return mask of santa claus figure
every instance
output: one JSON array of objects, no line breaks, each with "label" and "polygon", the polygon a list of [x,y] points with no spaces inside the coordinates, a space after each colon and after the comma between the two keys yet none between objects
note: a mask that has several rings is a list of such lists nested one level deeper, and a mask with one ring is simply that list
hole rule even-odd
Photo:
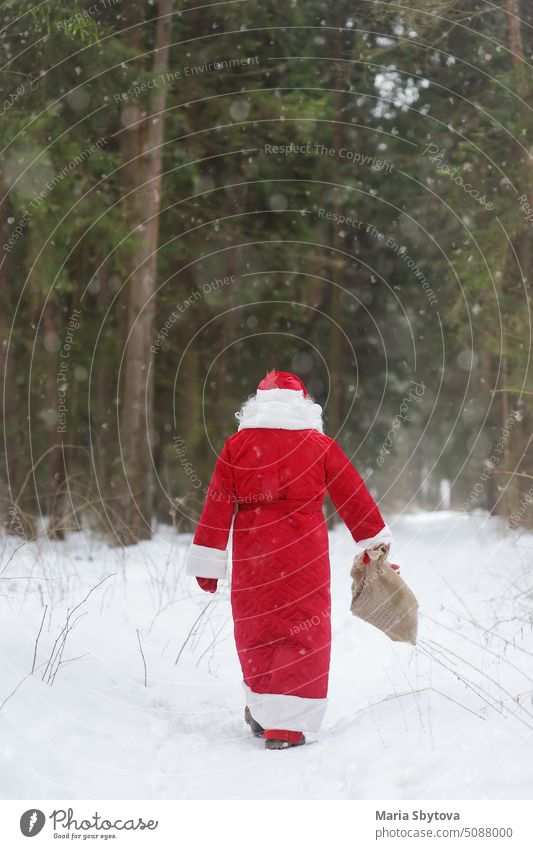
[{"label": "santa claus figure", "polygon": [[266,749],[282,749],[304,744],[304,732],[318,732],[326,709],[331,637],[330,612],[330,571],[327,530],[323,510],[324,496],[328,493],[356,543],[353,554],[391,544],[391,533],[362,479],[336,442],[323,433],[322,408],[311,400],[301,379],[288,372],[269,372],[237,415],[239,430],[227,440],[217,462],[193,543],[188,550],[186,568],[206,592],[215,592],[218,580],[226,578],[230,529],[233,524],[231,598],[236,645],[243,674],[246,701],[245,718],[255,735],[265,738]]}]

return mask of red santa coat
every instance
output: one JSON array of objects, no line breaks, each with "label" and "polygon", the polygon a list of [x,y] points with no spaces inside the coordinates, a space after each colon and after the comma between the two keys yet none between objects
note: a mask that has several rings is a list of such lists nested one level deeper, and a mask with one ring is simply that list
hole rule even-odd
[{"label": "red santa coat", "polygon": [[330,610],[330,571],[327,529],[321,505],[327,491],[360,550],[380,542],[391,542],[390,532],[362,479],[336,442],[321,432],[321,409],[293,389],[275,389],[258,393],[242,421],[238,432],[228,439],[218,459],[197,530],[187,556],[187,574],[217,579],[226,576],[227,546],[233,521],[231,598],[236,646],[243,674],[246,700],[255,719],[265,728],[317,732],[326,709],[331,637]]}]

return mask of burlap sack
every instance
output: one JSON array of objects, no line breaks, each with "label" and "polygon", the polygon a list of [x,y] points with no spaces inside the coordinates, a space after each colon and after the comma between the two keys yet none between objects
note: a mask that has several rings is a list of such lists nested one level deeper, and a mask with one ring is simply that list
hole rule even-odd
[{"label": "burlap sack", "polygon": [[389,546],[383,546],[375,559],[364,565],[362,555],[356,557],[351,572],[353,578],[351,612],[356,616],[380,629],[392,640],[416,645],[418,618],[418,601],[405,582],[393,569],[387,559]]}]

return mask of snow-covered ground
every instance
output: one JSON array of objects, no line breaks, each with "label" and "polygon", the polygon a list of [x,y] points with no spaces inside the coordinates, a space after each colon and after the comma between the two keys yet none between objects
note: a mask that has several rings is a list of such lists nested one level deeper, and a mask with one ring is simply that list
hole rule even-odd
[{"label": "snow-covered ground", "polygon": [[[533,725],[532,535],[507,531],[496,519],[449,513],[388,517],[397,539],[392,554],[421,602],[420,644],[416,649],[395,643],[349,614],[351,539],[342,526],[332,532],[333,644],[329,708],[319,740],[290,752],[270,752],[251,736],[242,719],[243,697],[233,640],[227,585],[213,597],[202,593],[181,571],[186,541],[163,528],[153,541],[120,552],[86,534],[73,534],[66,543],[41,542],[18,548],[17,540],[4,540],[0,573],[0,793],[3,798],[239,798],[418,798],[530,798],[533,792],[531,745]],[[82,604],[71,613],[66,641],[64,628],[68,610]]]}]

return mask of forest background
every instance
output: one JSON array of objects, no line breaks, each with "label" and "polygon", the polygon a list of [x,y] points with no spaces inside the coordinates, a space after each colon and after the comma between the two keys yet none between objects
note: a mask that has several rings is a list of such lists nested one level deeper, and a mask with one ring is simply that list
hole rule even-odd
[{"label": "forest background", "polygon": [[167,0],[78,2],[3,0],[0,27],[0,329],[3,383],[2,510],[6,530],[27,540],[42,532],[60,540],[68,530],[89,526],[121,545],[150,537],[158,521],[188,532],[196,522],[216,456],[236,425],[234,413],[271,368],[297,372],[325,411],[326,432],[338,438],[386,510],[484,510],[506,517],[511,527],[533,526],[530,279],[533,208],[532,85],[533,9],[525,0],[431,0],[427,2],[229,2],[196,6]]}]

